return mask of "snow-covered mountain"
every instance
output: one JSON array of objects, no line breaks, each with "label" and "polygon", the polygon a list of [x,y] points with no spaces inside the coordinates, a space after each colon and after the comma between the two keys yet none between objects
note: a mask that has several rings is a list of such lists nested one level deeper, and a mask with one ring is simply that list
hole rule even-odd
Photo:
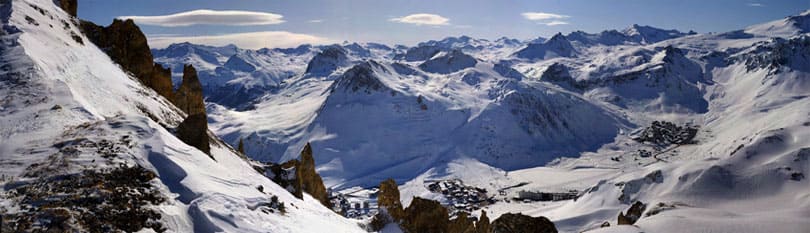
[{"label": "snow-covered mountain", "polygon": [[[550,205],[499,202],[485,209],[491,217],[514,211],[550,217],[564,233],[597,229],[606,221],[615,226],[616,215],[637,200],[648,204],[647,213],[637,224],[640,228],[611,228],[620,231],[673,231],[682,232],[760,229],[782,232],[801,232],[808,227],[807,214],[807,162],[803,157],[807,146],[808,92],[807,12],[798,15],[728,33],[695,34],[635,25],[625,30],[611,30],[593,34],[578,32],[523,42],[507,38],[491,41],[461,36],[421,43],[413,47],[397,47],[382,57],[349,51],[344,45],[329,46],[321,55],[338,54],[327,59],[312,59],[305,68],[327,72],[301,72],[286,80],[277,90],[257,99],[250,111],[236,110],[210,103],[212,129],[231,144],[243,138],[249,155],[259,160],[282,161],[293,158],[304,143],[312,142],[319,170],[328,186],[339,189],[358,185],[368,187],[388,177],[401,181],[405,205],[413,196],[428,196],[451,203],[425,189],[426,180],[457,178],[494,192],[524,182],[523,190],[578,190],[584,193],[575,201],[554,202]],[[700,126],[696,144],[662,146],[640,143],[631,139],[639,128],[661,120]],[[517,194],[518,188],[507,192],[507,196]]]},{"label": "snow-covered mountain", "polygon": [[[90,231],[203,232],[364,232],[355,221],[346,219],[326,208],[309,196],[299,199],[255,170],[253,163],[212,135],[210,155],[184,143],[174,135],[177,126],[186,116],[180,109],[124,71],[80,32],[77,20],[55,5],[53,0],[14,0],[0,2],[0,14],[3,25],[0,38],[0,64],[4,67],[0,81],[0,173],[0,209],[3,232],[31,231],[80,232]],[[276,208],[280,202],[288,206],[282,214]]]}]

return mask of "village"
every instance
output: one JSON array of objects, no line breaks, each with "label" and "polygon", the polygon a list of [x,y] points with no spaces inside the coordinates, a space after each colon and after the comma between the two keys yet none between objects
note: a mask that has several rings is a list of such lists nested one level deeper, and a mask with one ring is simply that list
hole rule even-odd
[{"label": "village", "polygon": [[466,186],[461,180],[455,179],[448,180],[444,180],[434,181],[427,185],[428,190],[435,193],[439,193],[443,195],[447,201],[446,206],[454,216],[461,212],[471,213],[485,206],[496,203],[494,197],[488,197],[486,189],[470,186]]}]

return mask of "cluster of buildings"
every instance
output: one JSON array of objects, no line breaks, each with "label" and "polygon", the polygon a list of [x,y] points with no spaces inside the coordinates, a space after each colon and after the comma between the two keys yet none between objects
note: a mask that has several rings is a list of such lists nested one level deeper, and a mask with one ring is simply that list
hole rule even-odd
[{"label": "cluster of buildings", "polygon": [[471,213],[486,205],[494,203],[494,199],[487,196],[487,190],[481,188],[470,186],[466,186],[461,180],[455,179],[450,180],[443,180],[432,182],[427,186],[430,191],[436,193],[441,193],[448,202],[446,207],[455,214],[458,212],[464,212]]},{"label": "cluster of buildings", "polygon": [[332,203],[333,212],[334,211],[348,218],[358,218],[356,219],[364,218],[376,215],[378,212],[378,207],[376,201],[377,189],[373,190],[361,190],[360,192],[348,193],[333,192],[328,190],[330,202]]}]

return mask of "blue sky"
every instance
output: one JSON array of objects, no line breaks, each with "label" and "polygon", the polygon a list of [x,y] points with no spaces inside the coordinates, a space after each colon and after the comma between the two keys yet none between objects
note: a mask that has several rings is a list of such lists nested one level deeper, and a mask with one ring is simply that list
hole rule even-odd
[{"label": "blue sky", "polygon": [[[557,32],[565,33],[577,30],[596,32],[608,29],[623,29],[634,23],[668,29],[703,32],[721,32],[740,29],[750,25],[778,19],[810,9],[810,0],[778,0],[760,1],[726,0],[537,0],[528,1],[508,0],[423,0],[415,1],[393,0],[233,0],[79,0],[79,17],[104,25],[109,24],[113,18],[124,16],[159,16],[155,17],[134,17],[155,47],[186,40],[216,45],[234,43],[242,47],[288,47],[303,43],[329,43],[349,41],[412,45],[421,41],[461,35],[490,39],[504,36],[521,39],[550,36]],[[166,16],[180,13],[172,17]]]}]

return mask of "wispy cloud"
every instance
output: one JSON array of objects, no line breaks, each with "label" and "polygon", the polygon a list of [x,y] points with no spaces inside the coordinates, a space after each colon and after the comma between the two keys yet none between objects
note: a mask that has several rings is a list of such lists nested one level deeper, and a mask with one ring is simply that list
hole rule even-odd
[{"label": "wispy cloud", "polygon": [[765,5],[761,3],[748,3],[745,5],[752,7],[764,7]]},{"label": "wispy cloud", "polygon": [[541,24],[548,26],[550,26],[565,25],[569,24],[568,22],[555,20],[553,21],[542,23]]},{"label": "wispy cloud", "polygon": [[312,23],[320,23],[325,22],[321,19],[312,19],[314,20],[310,20],[307,22]]},{"label": "wispy cloud", "polygon": [[264,12],[240,11],[219,11],[202,9],[167,15],[153,16],[120,16],[119,19],[131,19],[139,24],[146,25],[153,25],[167,27],[175,27],[197,25],[235,25],[239,26],[252,25],[260,25],[279,24],[285,22],[282,15]]},{"label": "wispy cloud", "polygon": [[538,24],[549,26],[566,25],[570,23],[561,19],[566,19],[572,16],[551,13],[543,12],[525,12],[521,14],[525,19],[533,21],[537,21]]},{"label": "wispy cloud", "polygon": [[179,43],[186,42],[216,46],[222,46],[230,44],[234,44],[242,48],[256,49],[265,48],[283,48],[294,47],[303,44],[327,44],[334,43],[337,41],[326,38],[312,35],[295,33],[284,31],[263,31],[259,32],[239,33],[231,34],[200,36],[155,36],[149,35],[148,39],[150,47],[155,48],[163,48],[173,43]]},{"label": "wispy cloud", "polygon": [[433,14],[420,13],[418,14],[413,14],[401,17],[393,18],[389,19],[389,21],[395,22],[412,24],[421,25],[431,25],[436,26],[445,25],[449,25],[449,19],[439,15]]},{"label": "wispy cloud", "polygon": [[566,15],[542,12],[526,12],[521,14],[524,18],[529,20],[536,21],[546,20],[570,18],[570,16]]}]

